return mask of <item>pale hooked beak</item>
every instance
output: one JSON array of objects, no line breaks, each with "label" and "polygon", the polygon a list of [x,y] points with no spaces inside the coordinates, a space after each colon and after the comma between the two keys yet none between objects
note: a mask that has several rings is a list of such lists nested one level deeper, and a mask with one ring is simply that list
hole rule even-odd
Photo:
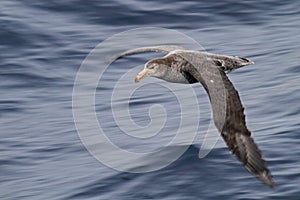
[{"label": "pale hooked beak", "polygon": [[137,83],[143,78],[148,76],[149,74],[149,70],[146,68],[144,69],[140,72],[138,74],[135,78],[134,81]]}]

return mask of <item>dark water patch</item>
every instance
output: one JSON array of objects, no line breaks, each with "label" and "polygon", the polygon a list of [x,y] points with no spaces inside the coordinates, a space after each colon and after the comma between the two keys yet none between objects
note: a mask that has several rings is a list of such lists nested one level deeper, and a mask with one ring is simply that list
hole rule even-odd
[{"label": "dark water patch", "polygon": [[[18,47],[20,47],[32,44],[31,43],[31,37],[28,37],[29,36],[28,33],[24,32],[24,30],[28,29],[22,23],[5,20],[7,21],[2,21],[0,22],[1,28],[0,35],[1,41],[0,39],[0,44],[3,45]],[[19,30],[15,30],[15,26],[16,27],[20,28],[23,32],[19,32]]]},{"label": "dark water patch", "polygon": [[[286,71],[289,73],[299,74],[300,72],[300,65],[296,65],[296,66],[289,67]],[[298,84],[300,84],[300,80],[298,80]]]},{"label": "dark water patch", "polygon": [[57,86],[60,82],[64,82],[60,78],[42,77],[42,76],[31,73],[21,73],[17,72],[11,73],[6,73],[4,72],[0,74],[0,78],[3,80],[9,80],[7,81],[14,80],[14,84],[5,86],[5,88],[29,88],[36,87],[34,88],[46,87]]},{"label": "dark water patch", "polygon": [[[2,117],[6,115],[7,114],[12,113],[22,113],[20,112],[24,111],[24,109],[18,105],[13,105],[0,103],[0,116],[2,116]],[[3,114],[4,112],[5,114]]]},{"label": "dark water patch", "polygon": [[[122,173],[117,173],[116,175],[105,178],[89,184],[85,186],[84,185],[85,190],[81,192],[78,192],[68,197],[72,199],[77,198],[87,198],[96,197],[104,193],[109,193],[117,190],[120,185],[122,185],[127,182],[134,181],[137,177],[141,176],[140,174]],[[82,190],[82,188],[79,189]]]},{"label": "dark water patch", "polygon": [[20,51],[20,48],[28,48],[29,46],[37,48],[41,48],[43,45],[44,47],[47,42],[53,41],[53,39],[49,34],[45,33],[41,32],[43,31],[30,26],[31,25],[27,24],[20,20],[21,21],[16,21],[12,19],[8,19],[6,20],[0,21],[1,28],[0,35],[0,45],[5,45],[7,49],[8,48],[16,48],[15,51]]}]

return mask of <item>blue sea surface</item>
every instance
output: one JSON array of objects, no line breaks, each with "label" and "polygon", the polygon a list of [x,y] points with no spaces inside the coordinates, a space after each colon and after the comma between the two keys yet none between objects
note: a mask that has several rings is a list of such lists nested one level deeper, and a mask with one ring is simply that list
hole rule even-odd
[{"label": "blue sea surface", "polygon": [[[198,1],[156,0],[89,0],[85,1],[73,0],[55,0],[49,1],[27,0],[0,0],[0,7],[0,199],[49,199],[53,200],[74,199],[237,199],[300,199],[300,5],[300,1],[258,0],[227,0],[223,1],[211,0]],[[238,91],[245,107],[246,120],[253,137],[260,148],[277,185],[274,190],[265,185],[246,171],[238,161],[231,155],[223,141],[219,140],[216,146],[206,157],[199,159],[198,154],[203,135],[211,119],[210,105],[206,94],[201,85],[193,84],[197,96],[202,117],[199,122],[199,131],[193,145],[187,146],[187,151],[173,163],[159,170],[143,173],[120,172],[105,165],[93,157],[85,147],[76,129],[72,109],[72,94],[76,75],[83,61],[97,45],[116,34],[136,28],[148,27],[159,27],[178,31],[192,38],[208,51],[213,53],[243,56],[253,60],[256,64],[236,70],[228,75]],[[155,83],[162,83],[157,79],[149,78],[152,84],[136,90],[129,103],[130,115],[135,123],[143,127],[150,123],[148,109],[153,105],[163,105],[168,116],[165,126],[157,136],[133,141],[132,137],[126,137],[114,121],[110,100],[112,96],[113,87],[121,76],[135,66],[143,67],[144,62],[163,55],[154,53],[134,56],[115,62],[108,70],[95,92],[95,105],[98,119],[107,135],[114,143],[125,149],[138,152],[148,152],[160,148],[171,140],[179,126],[180,118],[176,113],[180,112],[179,104],[173,92]],[[158,155],[155,162],[159,164],[166,158]],[[127,100],[120,98],[118,104],[126,106]],[[188,105],[193,104],[188,97],[183,100]],[[121,159],[126,163],[126,158],[111,157]],[[105,66],[94,66],[101,69]],[[175,93],[180,95],[182,90]]]}]

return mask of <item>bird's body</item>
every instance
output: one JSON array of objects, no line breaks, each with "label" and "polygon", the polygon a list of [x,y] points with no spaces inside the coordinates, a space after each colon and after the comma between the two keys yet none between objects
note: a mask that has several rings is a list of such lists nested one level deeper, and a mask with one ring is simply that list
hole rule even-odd
[{"label": "bird's body", "polygon": [[186,50],[181,47],[175,46],[158,46],[154,47],[146,47],[130,50],[119,55],[114,59],[133,54],[152,51],[166,54],[164,57],[151,60],[145,64],[145,69],[138,74],[135,80],[137,83],[143,78],[147,76],[153,76],[164,80],[170,82],[189,84],[200,82],[205,89],[209,97],[211,104],[214,122],[218,130],[225,141],[229,149],[246,168],[253,174],[271,187],[275,186],[265,162],[262,157],[261,153],[251,136],[251,132],[247,129],[244,112],[244,109],[237,91],[225,73],[249,64],[253,64],[253,62],[245,58],[234,56],[228,56],[220,55],[197,51]]}]

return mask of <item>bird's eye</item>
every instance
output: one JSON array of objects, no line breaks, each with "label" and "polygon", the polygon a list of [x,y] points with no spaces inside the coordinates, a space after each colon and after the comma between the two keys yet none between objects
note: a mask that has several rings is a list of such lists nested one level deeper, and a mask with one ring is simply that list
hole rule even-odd
[{"label": "bird's eye", "polygon": [[153,64],[149,66],[149,69],[154,69],[156,65],[157,64]]}]

